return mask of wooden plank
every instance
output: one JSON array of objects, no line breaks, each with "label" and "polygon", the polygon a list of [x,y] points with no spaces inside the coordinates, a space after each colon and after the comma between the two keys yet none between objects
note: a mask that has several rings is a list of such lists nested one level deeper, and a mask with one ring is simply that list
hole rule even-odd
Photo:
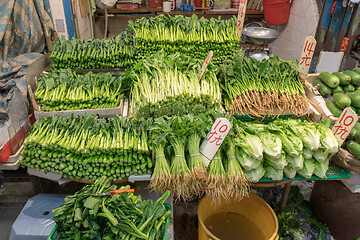
[{"label": "wooden plank", "polygon": [[353,7],[347,6],[346,8],[346,12],[345,12],[342,24],[337,35],[337,41],[335,44],[334,50],[335,52],[340,51],[341,45],[346,33],[348,26],[350,22],[353,10]]},{"label": "wooden plank", "polygon": [[315,72],[319,57],[320,51],[322,50],[324,41],[325,39],[326,33],[328,29],[331,18],[331,13],[332,7],[335,1],[336,0],[325,0],[324,7],[320,17],[320,19],[317,30],[315,35],[315,39],[316,39],[318,43],[315,49],[312,62],[309,70],[309,74]]},{"label": "wooden plank", "polygon": [[81,16],[82,18],[87,16],[88,14],[88,8],[89,10],[88,3],[90,1],[86,0],[79,0],[80,10]]},{"label": "wooden plank", "polygon": [[[162,7],[155,8],[139,7],[141,8],[133,9],[118,9],[114,8],[108,9],[108,14],[129,14],[144,13],[159,14],[180,15],[190,15],[194,14],[199,15],[237,15],[238,11],[237,10],[231,11],[226,10],[222,11],[220,9],[216,11],[210,10],[199,10],[187,12],[182,11],[178,11],[164,12]],[[246,10],[246,17],[251,16],[263,16],[263,11],[253,10],[248,10],[250,9]],[[97,14],[103,15],[105,14],[104,9],[98,9],[94,12]]]},{"label": "wooden plank", "polygon": [[[155,14],[157,12],[161,12],[163,11],[162,7],[157,8],[153,8],[142,7],[135,9],[118,9],[114,8],[108,9],[108,14],[116,14],[139,13],[151,13]],[[104,9],[97,9],[95,12],[95,13],[104,15],[105,13]]]},{"label": "wooden plank", "polygon": [[346,8],[343,8],[342,5],[342,1],[337,1],[329,27],[329,28],[326,34],[326,40],[323,49],[325,51],[333,51],[337,38],[336,33],[335,35],[335,30],[341,26],[343,18],[343,16],[345,13]]}]

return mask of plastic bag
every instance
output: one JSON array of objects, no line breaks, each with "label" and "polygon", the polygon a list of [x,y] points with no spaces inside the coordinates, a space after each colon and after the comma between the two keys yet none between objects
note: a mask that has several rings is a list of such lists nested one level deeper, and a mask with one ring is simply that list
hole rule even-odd
[{"label": "plastic bag", "polygon": [[275,169],[271,166],[269,164],[267,167],[266,165],[266,170],[265,177],[269,178],[273,180],[277,180],[277,181],[282,179],[283,177],[283,170]]}]

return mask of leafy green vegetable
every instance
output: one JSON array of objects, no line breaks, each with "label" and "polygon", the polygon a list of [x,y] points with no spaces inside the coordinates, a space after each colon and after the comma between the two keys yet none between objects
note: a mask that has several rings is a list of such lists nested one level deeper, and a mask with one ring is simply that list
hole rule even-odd
[{"label": "leafy green vegetable", "polygon": [[[110,180],[105,177],[96,180],[93,185],[88,185],[83,188],[71,196],[66,197],[63,205],[53,210],[54,216],[53,220],[57,223],[58,227],[57,232],[59,239],[81,239],[97,239],[101,240],[114,239],[159,239],[164,233],[166,218],[170,216],[171,211],[166,210],[163,204],[170,194],[168,190],[155,202],[151,200],[143,200],[140,196],[138,197],[131,193],[124,192],[120,194],[115,194],[104,196],[90,196],[92,194],[105,192],[116,189],[116,185],[110,185]],[[131,186],[126,186],[119,189],[129,189]]]},{"label": "leafy green vegetable", "polygon": [[73,72],[69,69],[62,69],[58,70],[52,70],[48,73],[42,75],[38,80],[38,87],[35,93],[35,98],[40,105],[42,111],[56,111],[63,110],[88,109],[118,107],[122,98],[124,97],[123,92],[122,82],[110,73],[95,73],[91,72],[84,74]]},{"label": "leafy green vegetable", "polygon": [[266,171],[264,176],[273,180],[278,181],[282,179],[283,177],[283,170],[281,169],[276,169],[269,165],[265,167],[265,169]]},{"label": "leafy green vegetable", "polygon": [[303,168],[299,170],[298,169],[298,174],[306,178],[311,178],[315,170],[315,160],[313,159],[305,159],[303,164]]},{"label": "leafy green vegetable", "polygon": [[[211,109],[219,109],[221,100],[221,94],[219,84],[215,73],[209,70],[205,71],[203,77],[199,81],[199,75],[201,67],[203,63],[181,55],[177,54],[166,56],[161,52],[151,58],[147,58],[139,61],[129,75],[133,82],[131,90],[131,110],[137,116],[146,117],[157,117],[190,114],[197,115],[201,113],[209,111]],[[170,65],[168,61],[174,62]]]},{"label": "leafy green vegetable", "polygon": [[239,49],[239,44],[236,27],[237,21],[236,16],[229,19],[213,18],[207,19],[203,17],[199,18],[195,14],[190,17],[186,17],[182,15],[169,16],[159,15],[155,17],[137,19],[135,22],[130,20],[127,31],[133,33],[136,43],[136,53],[138,59],[145,59],[157,53],[160,49],[164,49],[167,54],[173,54],[179,52],[194,59],[201,59],[203,62],[211,49],[214,53],[212,62],[219,64],[228,59],[232,60]]},{"label": "leafy green vegetable", "polygon": [[258,61],[253,58],[249,58],[245,56],[245,51],[240,51],[234,59],[224,61],[220,66],[221,73],[222,88],[224,92],[224,101],[225,109],[232,115],[252,115],[258,117],[265,115],[269,115],[280,114],[290,112],[298,116],[304,115],[309,109],[304,89],[297,70],[297,62],[285,61],[276,56],[272,56],[267,60]]},{"label": "leafy green vegetable", "polygon": [[45,119],[40,117],[34,125],[30,133],[24,141],[25,148],[22,152],[21,165],[28,166],[44,172],[52,172],[62,174],[67,177],[81,178],[94,180],[103,176],[107,176],[114,180],[123,178],[132,174],[143,174],[151,172],[152,164],[148,142],[148,137],[147,122],[143,119],[138,119],[115,116],[113,119],[107,121],[104,119],[97,121],[95,115],[60,117],[55,115]]},{"label": "leafy green vegetable", "polygon": [[130,66],[134,63],[135,59],[134,60],[135,55],[133,45],[133,36],[126,33],[127,32],[123,32],[115,38],[94,39],[94,38],[66,40],[64,36],[61,36],[53,45],[53,49],[50,56],[52,61],[51,65],[56,68],[94,69],[95,68],[117,68]]}]

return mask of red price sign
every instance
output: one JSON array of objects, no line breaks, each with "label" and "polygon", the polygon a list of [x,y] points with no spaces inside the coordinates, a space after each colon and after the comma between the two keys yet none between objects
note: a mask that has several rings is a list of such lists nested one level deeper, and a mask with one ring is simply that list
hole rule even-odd
[{"label": "red price sign", "polygon": [[309,70],[312,59],[316,45],[316,41],[314,38],[314,37],[309,36],[307,37],[306,37],[303,49],[302,48],[302,53],[300,58],[298,71],[302,74],[307,75]]},{"label": "red price sign", "polygon": [[237,26],[237,35],[240,41],[243,28],[244,20],[246,12],[247,0],[240,0],[238,13]]},{"label": "red price sign", "polygon": [[338,141],[340,146],[341,146],[347,137],[358,120],[358,116],[357,115],[350,107],[344,109],[342,113],[332,129],[334,134]]},{"label": "red price sign", "polygon": [[225,118],[218,118],[213,125],[210,132],[208,133],[207,138],[202,144],[200,147],[200,152],[203,158],[206,165],[209,165],[210,162],[213,157],[221,145],[230,130],[232,126],[230,122]]},{"label": "red price sign", "polygon": [[199,81],[200,81],[210,61],[213,55],[213,51],[210,51],[202,67],[200,72]]}]

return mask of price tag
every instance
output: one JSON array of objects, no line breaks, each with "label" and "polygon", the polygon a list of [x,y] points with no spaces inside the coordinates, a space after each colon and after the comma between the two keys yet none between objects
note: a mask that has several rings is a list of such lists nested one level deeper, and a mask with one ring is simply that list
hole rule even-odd
[{"label": "price tag", "polygon": [[237,35],[240,41],[242,33],[244,21],[245,15],[246,14],[247,0],[240,0],[238,13],[237,26]]},{"label": "price tag", "polygon": [[202,67],[200,72],[199,81],[200,81],[210,61],[213,55],[213,51],[211,50],[208,55],[207,58],[206,58],[204,63]]},{"label": "price tag", "polygon": [[343,111],[339,118],[332,129],[335,136],[339,143],[340,147],[344,141],[347,137],[358,120],[358,117],[356,113],[349,107],[348,107],[343,110]]},{"label": "price tag", "polygon": [[211,159],[212,159],[224,140],[230,130],[232,126],[230,122],[225,118],[217,118],[210,131],[207,136],[207,139],[201,144],[200,149],[200,153],[202,156],[204,161],[207,166],[210,164]]},{"label": "price tag", "polygon": [[298,70],[300,74],[307,75],[308,75],[309,70],[312,59],[316,45],[316,41],[314,37],[310,36],[309,36],[305,38],[304,48],[303,46],[301,57],[300,58]]}]

